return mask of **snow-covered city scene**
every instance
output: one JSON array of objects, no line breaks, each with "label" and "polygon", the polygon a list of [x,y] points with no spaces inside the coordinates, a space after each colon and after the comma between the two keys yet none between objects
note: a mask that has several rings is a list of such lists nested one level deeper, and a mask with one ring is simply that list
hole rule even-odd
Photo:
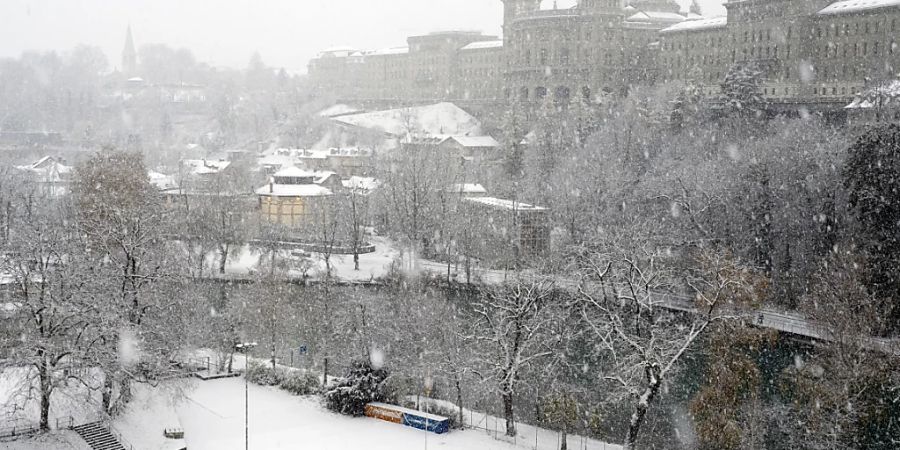
[{"label": "snow-covered city scene", "polygon": [[882,450],[900,450],[900,0],[49,0],[0,1],[0,450]]}]

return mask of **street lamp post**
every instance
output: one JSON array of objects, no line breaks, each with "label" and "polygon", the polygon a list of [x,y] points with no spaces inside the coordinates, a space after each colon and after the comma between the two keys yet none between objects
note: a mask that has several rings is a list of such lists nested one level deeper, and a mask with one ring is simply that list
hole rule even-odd
[{"label": "street lamp post", "polygon": [[255,342],[249,342],[245,343],[241,343],[235,344],[236,351],[243,353],[245,357],[245,368],[244,372],[245,386],[245,450],[249,450],[249,392],[247,374],[249,367],[249,359],[248,352],[258,344]]}]

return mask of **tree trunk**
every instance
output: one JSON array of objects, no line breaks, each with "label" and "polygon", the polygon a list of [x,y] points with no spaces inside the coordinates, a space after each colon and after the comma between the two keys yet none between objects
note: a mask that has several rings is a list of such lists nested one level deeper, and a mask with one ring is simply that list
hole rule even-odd
[{"label": "tree trunk", "polygon": [[4,234],[4,238],[7,243],[10,237],[12,210],[11,201],[6,201],[6,216]]},{"label": "tree trunk", "polygon": [[326,357],[324,358],[323,377],[323,387],[326,387],[328,383],[328,358]]},{"label": "tree trunk", "polygon": [[[272,368],[274,372],[276,369],[276,325],[273,320],[271,333],[271,338],[272,342],[271,347],[271,358]],[[273,310],[273,319],[274,319],[275,312]]]},{"label": "tree trunk", "polygon": [[111,375],[108,371],[104,371],[104,384],[102,390],[102,401],[103,413],[108,414],[111,408],[113,389],[113,383]]},{"label": "tree trunk", "polygon": [[459,418],[459,426],[464,428],[465,424],[464,422],[463,405],[462,392],[461,388],[461,384],[458,376],[456,376],[455,383],[456,392],[457,396],[457,402]]},{"label": "tree trunk", "polygon": [[219,274],[224,275],[225,274],[227,262],[228,252],[228,245],[220,247]]},{"label": "tree trunk", "polygon": [[[642,425],[646,417],[651,402],[658,392],[661,386],[661,382],[656,374],[651,374],[649,384],[635,406],[629,424],[627,435],[623,446],[623,450],[634,450],[636,447],[636,442]],[[652,372],[655,369],[647,369]]]},{"label": "tree trunk", "polygon": [[516,436],[516,431],[514,419],[513,398],[512,393],[502,393],[502,399],[504,411],[504,417],[506,421],[506,435],[512,437]]},{"label": "tree trunk", "polygon": [[565,427],[566,426],[564,426],[561,431],[561,437],[560,450],[567,450],[567,431]]},{"label": "tree trunk", "polygon": [[355,272],[360,270],[359,259],[359,254],[358,247],[354,245],[354,255],[353,253],[354,268]]},{"label": "tree trunk", "polygon": [[46,354],[42,354],[38,369],[40,386],[40,429],[47,432],[50,428],[49,419],[49,413],[52,391],[50,363]]}]

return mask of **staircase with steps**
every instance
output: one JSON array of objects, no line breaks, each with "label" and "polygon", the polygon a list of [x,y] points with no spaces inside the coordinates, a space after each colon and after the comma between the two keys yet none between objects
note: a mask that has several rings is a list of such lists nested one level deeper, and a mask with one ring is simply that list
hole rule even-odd
[{"label": "staircase with steps", "polygon": [[93,450],[125,450],[125,448],[102,422],[96,422],[77,426],[72,428],[76,433],[84,439]]}]

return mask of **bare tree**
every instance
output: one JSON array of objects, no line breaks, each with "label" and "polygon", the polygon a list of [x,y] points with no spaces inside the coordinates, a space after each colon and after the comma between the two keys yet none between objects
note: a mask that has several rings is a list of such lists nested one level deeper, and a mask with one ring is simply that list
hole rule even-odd
[{"label": "bare tree", "polygon": [[51,206],[42,209],[34,220],[22,224],[17,230],[17,238],[11,243],[15,255],[0,260],[0,272],[10,275],[14,281],[12,294],[18,309],[22,333],[15,342],[4,342],[4,347],[10,349],[10,356],[0,367],[23,369],[24,379],[17,381],[23,394],[19,401],[15,395],[12,399],[21,407],[32,400],[32,392],[36,393],[40,414],[39,425],[42,430],[50,430],[50,407],[56,389],[74,380],[90,389],[99,389],[102,381],[91,365],[103,355],[102,346],[111,335],[115,321],[104,315],[102,307],[98,306],[89,268],[78,255],[83,244],[79,232],[64,224],[65,210],[51,202]]},{"label": "bare tree", "polygon": [[557,310],[559,296],[553,280],[520,276],[499,287],[485,289],[473,304],[475,324],[474,333],[469,339],[482,350],[479,361],[487,370],[482,376],[493,381],[502,401],[507,435],[516,436],[514,405],[523,370],[542,358],[553,355],[554,341],[545,334],[558,318]]},{"label": "bare tree", "polygon": [[430,251],[437,226],[436,219],[440,206],[439,196],[441,191],[450,188],[459,178],[458,174],[462,162],[441,152],[437,146],[426,141],[404,146],[396,156],[382,161],[382,177],[384,184],[380,190],[381,200],[388,212],[391,229],[405,241],[404,245],[411,251]]},{"label": "bare tree", "polygon": [[348,230],[349,244],[351,245],[353,253],[354,271],[360,271],[359,260],[360,251],[366,235],[366,226],[368,225],[369,191],[365,186],[359,186],[351,185],[342,193],[343,209]]},{"label": "bare tree", "polygon": [[[109,310],[123,319],[123,327],[118,343],[111,344],[113,348],[121,346],[123,336],[139,336],[155,351],[143,353],[141,373],[127,370],[124,364],[109,364],[104,367],[106,384],[103,395],[104,406],[109,413],[130,399],[130,381],[144,381],[155,376],[157,370],[167,370],[171,355],[183,342],[176,333],[184,330],[172,321],[179,317],[177,289],[164,282],[167,270],[177,271],[162,238],[166,219],[161,197],[150,183],[140,154],[110,150],[105,150],[76,168],[73,195],[77,228],[86,236],[88,244],[87,254],[93,259],[99,278],[106,284],[101,288],[109,295]],[[117,387],[119,396],[113,402]]]},{"label": "bare tree", "polygon": [[[727,254],[705,253],[697,260],[699,269],[679,273],[673,269],[666,269],[660,259],[652,254],[629,253],[608,255],[588,251],[578,260],[583,279],[579,291],[580,313],[585,325],[598,341],[604,357],[608,359],[608,369],[601,377],[613,387],[612,395],[632,404],[632,412],[624,442],[624,449],[635,449],[641,428],[656,398],[665,384],[671,381],[685,355],[692,349],[711,324],[735,316],[727,306],[757,301],[753,272],[734,262]],[[686,304],[676,295],[686,289],[691,293]],[[691,311],[684,314],[674,314],[670,308],[680,306]]]}]

